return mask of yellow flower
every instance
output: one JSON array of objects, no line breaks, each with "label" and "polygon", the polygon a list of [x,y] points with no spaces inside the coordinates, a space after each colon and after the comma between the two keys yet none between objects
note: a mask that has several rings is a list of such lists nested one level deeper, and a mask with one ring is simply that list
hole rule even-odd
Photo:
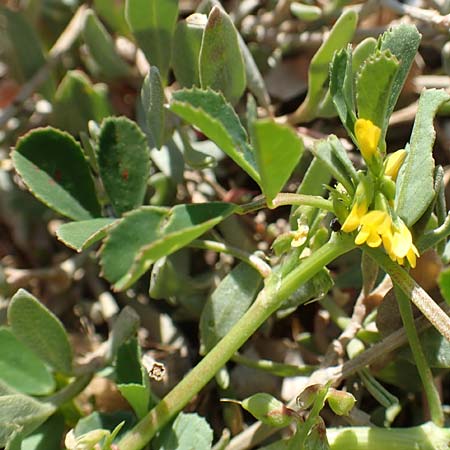
[{"label": "yellow flower", "polygon": [[392,233],[391,230],[392,221],[389,215],[385,211],[373,210],[363,216],[361,220],[361,228],[355,239],[355,243],[358,245],[365,243],[370,247],[377,247],[381,245],[386,236],[390,237]]},{"label": "yellow flower", "polygon": [[360,118],[356,120],[354,132],[362,155],[366,161],[370,161],[377,151],[378,144],[381,134],[381,129],[375,125],[369,120]]},{"label": "yellow flower", "polygon": [[366,213],[368,209],[368,204],[364,201],[360,202],[355,202],[349,214],[343,224],[341,230],[348,233],[356,230],[359,226],[362,218]]},{"label": "yellow flower", "polygon": [[395,152],[387,156],[385,163],[385,169],[384,173],[388,176],[394,181],[396,180],[399,170],[407,154],[406,150],[402,149]]},{"label": "yellow flower", "polygon": [[293,238],[291,242],[291,246],[294,247],[300,247],[306,242],[309,231],[309,226],[303,223],[298,218],[297,222],[298,226],[297,230],[296,230],[292,232],[293,236]]},{"label": "yellow flower", "polygon": [[391,236],[387,236],[383,241],[384,246],[388,254],[392,260],[397,262],[402,265],[404,264],[404,258],[406,257],[412,269],[416,266],[416,257],[420,256],[418,251],[413,242],[411,233],[407,226],[400,220],[394,226],[394,232]]}]

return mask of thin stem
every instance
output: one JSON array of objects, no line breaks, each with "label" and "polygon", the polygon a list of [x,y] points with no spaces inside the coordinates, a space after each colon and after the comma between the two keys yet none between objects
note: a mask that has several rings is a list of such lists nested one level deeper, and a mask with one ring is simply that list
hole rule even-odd
[{"label": "thin stem", "polygon": [[324,386],[317,392],[314,404],[306,420],[303,424],[299,423],[297,426],[297,430],[294,436],[292,438],[288,450],[300,449],[304,448],[305,441],[310,431],[315,424],[321,411],[324,407],[325,401],[329,386]]},{"label": "thin stem", "polygon": [[287,364],[280,363],[268,360],[260,359],[258,360],[251,358],[246,357],[238,353],[237,353],[231,358],[234,362],[253,368],[270,373],[274,375],[285,377],[300,376],[310,375],[316,368],[316,367],[310,365],[298,366]]},{"label": "thin stem", "polygon": [[391,260],[388,256],[377,249],[366,248],[365,250],[380,266],[384,270],[388,273],[393,281],[417,307],[433,325],[446,339],[450,341],[450,318],[438,305],[411,277],[406,270]]},{"label": "thin stem", "polygon": [[414,317],[412,311],[411,305],[408,298],[400,288],[394,285],[394,288],[400,312],[411,350],[421,379],[424,387],[430,410],[431,419],[436,425],[441,426],[444,424],[444,416],[438,391],[434,383],[433,376],[422,348],[420,342],[418,334],[414,324]]},{"label": "thin stem", "polygon": [[262,277],[265,278],[271,274],[271,267],[255,254],[251,254],[240,249],[225,243],[209,240],[200,240],[198,239],[191,242],[188,246],[206,250],[211,250],[216,252],[225,253],[233,256],[244,262],[245,262],[259,272]]},{"label": "thin stem", "polygon": [[75,397],[85,389],[90,382],[93,377],[93,373],[88,373],[90,374],[83,375],[77,378],[73,382],[54,394],[50,396],[42,400],[49,403],[50,403],[57,407],[58,407]]},{"label": "thin stem", "polygon": [[303,205],[316,207],[322,209],[333,212],[334,208],[332,202],[320,196],[316,196],[303,194],[289,193],[279,193],[274,199],[272,203],[274,208],[285,205]]},{"label": "thin stem", "polygon": [[[329,211],[334,211],[333,205],[331,201],[320,196],[316,196],[303,194],[287,193],[279,193],[273,200],[270,208],[274,209],[280,206],[291,205],[302,205],[315,207]],[[263,196],[249,203],[239,206],[237,213],[241,215],[268,207],[266,199]]]},{"label": "thin stem", "polygon": [[138,450],[144,447],[160,429],[182,409],[214,376],[247,340],[283,302],[287,298],[301,285],[307,281],[323,267],[341,255],[352,249],[354,245],[351,239],[344,235],[334,235],[330,241],[305,260],[282,280],[269,278],[264,289],[260,292],[254,303],[228,333],[200,362],[193,370],[162,399],[160,403],[149,412],[132,430],[121,439],[118,446],[120,450]]}]

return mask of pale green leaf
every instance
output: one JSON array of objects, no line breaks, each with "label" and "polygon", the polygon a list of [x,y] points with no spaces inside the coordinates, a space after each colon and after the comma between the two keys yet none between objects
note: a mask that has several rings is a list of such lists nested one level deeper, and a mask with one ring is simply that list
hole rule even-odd
[{"label": "pale green leaf", "polygon": [[385,133],[384,127],[387,123],[386,118],[389,113],[389,94],[399,68],[399,63],[396,57],[388,51],[381,52],[377,51],[367,59],[360,69],[357,76],[356,91],[356,99],[359,118],[370,120],[382,130],[382,137]]},{"label": "pale green leaf", "polygon": [[443,90],[432,89],[423,91],[419,100],[419,105],[414,124],[407,156],[400,171],[397,182],[397,190],[395,200],[395,211],[405,222],[407,226],[411,226],[418,221],[433,199],[435,194],[433,185],[434,160],[432,154],[433,146],[436,134],[433,125],[434,116],[441,105],[450,99],[450,95]]},{"label": "pale green leaf", "polygon": [[6,395],[0,397],[0,446],[6,446],[9,441],[20,433],[21,436],[26,436],[32,432],[44,422],[55,411],[55,407],[48,403],[42,403],[37,401],[30,397],[20,394]]},{"label": "pale green leaf", "polygon": [[25,394],[36,395],[49,395],[55,388],[55,382],[49,370],[42,360],[37,357],[30,349],[15,337],[9,329],[5,328],[0,328],[0,379],[7,383],[11,387]]},{"label": "pale green leaf", "polygon": [[20,341],[32,350],[43,360],[56,370],[66,374],[70,374],[72,370],[72,349],[66,333],[62,324],[56,316],[46,308],[33,296],[24,289],[20,289],[12,298],[8,308],[7,314],[9,323],[14,334]]}]

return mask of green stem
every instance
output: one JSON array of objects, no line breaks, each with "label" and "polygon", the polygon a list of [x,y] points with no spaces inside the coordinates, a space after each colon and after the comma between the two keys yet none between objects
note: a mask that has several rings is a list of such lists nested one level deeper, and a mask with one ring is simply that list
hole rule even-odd
[{"label": "green stem", "polygon": [[312,428],[316,423],[318,417],[320,413],[324,406],[329,387],[329,383],[327,386],[323,386],[317,393],[314,402],[313,406],[305,422],[297,424],[297,430],[295,434],[292,438],[288,450],[303,449],[307,437]]},{"label": "green stem", "polygon": [[268,280],[265,288],[261,291],[253,304],[231,330],[200,362],[195,368],[160,401],[132,430],[121,439],[118,445],[120,450],[138,450],[143,448],[161,428],[173,418],[214,376],[247,340],[283,302],[287,298],[302,284],[306,282],[323,267],[341,255],[354,248],[353,240],[346,235],[333,235],[330,241],[305,260],[282,280]]},{"label": "green stem", "polygon": [[409,299],[397,285],[394,285],[395,292],[400,312],[411,350],[421,379],[422,381],[429,406],[431,419],[436,425],[442,426],[444,423],[444,416],[438,391],[434,383],[433,376],[422,348],[414,322],[414,317]]},{"label": "green stem", "polygon": [[267,372],[277,376],[285,377],[300,376],[310,375],[318,367],[309,365],[298,366],[280,363],[269,360],[260,359],[258,360],[244,356],[238,353],[237,353],[231,358],[234,362],[259,370]]},{"label": "green stem", "polygon": [[[311,206],[333,212],[334,210],[332,202],[320,196],[290,193],[279,193],[273,200],[270,206],[273,209],[280,206],[291,205],[300,205]],[[266,199],[263,197],[246,204],[240,205],[239,208],[236,212],[241,215],[268,207]]]},{"label": "green stem", "polygon": [[417,307],[423,314],[444,337],[450,341],[450,318],[428,294],[413,280],[406,270],[393,261],[385,254],[378,249],[372,249],[368,247],[364,249],[380,266],[384,271],[388,273],[392,280]]},{"label": "green stem", "polygon": [[327,429],[327,436],[331,450],[408,450],[416,449],[425,450],[429,450],[446,449],[450,440],[450,429],[437,427],[434,423],[429,422],[420,426],[400,429],[371,427],[331,428]]},{"label": "green stem", "polygon": [[334,211],[334,208],[332,202],[320,196],[316,196],[303,194],[289,193],[281,193],[276,196],[272,202],[273,208],[280,206],[289,205],[312,206],[332,212]]},{"label": "green stem", "polygon": [[81,376],[77,378],[73,382],[54,394],[50,396],[45,398],[43,401],[53,404],[55,407],[59,407],[63,404],[75,397],[84,390],[93,378],[93,373],[89,373]]},{"label": "green stem", "polygon": [[265,262],[260,258],[254,254],[251,254],[240,249],[221,242],[214,241],[210,240],[200,240],[198,239],[193,241],[188,245],[191,247],[229,254],[245,262],[259,272],[262,277],[265,278],[270,275],[271,271],[271,267]]}]

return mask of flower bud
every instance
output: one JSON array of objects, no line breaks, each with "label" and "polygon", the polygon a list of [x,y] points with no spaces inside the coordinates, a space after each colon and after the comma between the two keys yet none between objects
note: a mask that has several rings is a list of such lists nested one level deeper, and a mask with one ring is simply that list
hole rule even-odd
[{"label": "flower bud", "polygon": [[395,182],[391,178],[387,176],[383,176],[380,183],[380,189],[381,191],[389,201],[393,201],[395,198],[396,190],[396,186]]},{"label": "flower bud", "polygon": [[270,426],[277,427],[284,427],[290,424],[295,417],[295,412],[287,407],[281,402],[271,395],[264,393],[257,393],[245,399],[241,402],[241,406],[253,415],[257,419]]},{"label": "flower bud", "polygon": [[315,384],[306,387],[298,396],[296,400],[297,404],[300,409],[308,409],[314,402],[319,391],[325,387],[320,384]]},{"label": "flower bud", "polygon": [[106,437],[110,435],[110,431],[103,429],[97,429],[81,435],[77,437],[75,437],[73,428],[66,434],[65,441],[65,446],[67,450],[93,450],[98,443]]},{"label": "flower bud", "polygon": [[385,175],[390,177],[394,182],[396,179],[399,171],[405,159],[407,154],[406,150],[402,149],[387,156],[386,161],[385,159],[384,166],[385,170],[384,171]]},{"label": "flower bud", "polygon": [[369,120],[360,118],[356,121],[354,130],[357,141],[362,155],[367,164],[369,163],[377,153],[378,144],[381,134],[381,129],[375,125]]},{"label": "flower bud", "polygon": [[342,391],[337,390],[333,388],[330,388],[327,394],[326,400],[327,400],[330,407],[334,413],[340,416],[348,414],[355,404],[356,400],[354,396],[350,393]]}]

